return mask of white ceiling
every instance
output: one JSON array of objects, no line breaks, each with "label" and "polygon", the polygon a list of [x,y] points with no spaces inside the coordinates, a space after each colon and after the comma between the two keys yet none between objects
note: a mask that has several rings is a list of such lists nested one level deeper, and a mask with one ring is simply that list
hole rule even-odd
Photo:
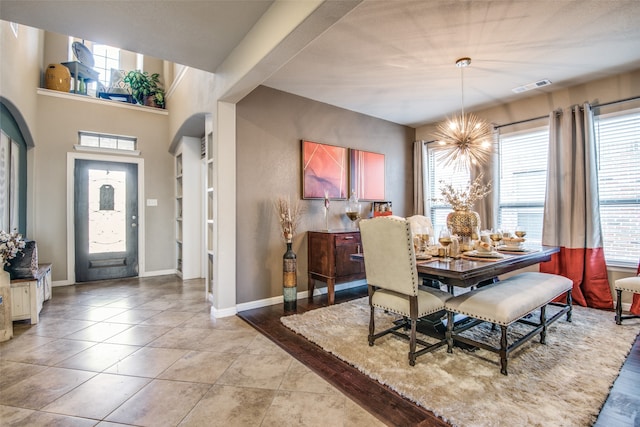
[{"label": "white ceiling", "polygon": [[[440,120],[461,109],[461,74],[454,61],[467,55],[472,58],[472,65],[464,71],[464,110],[478,109],[640,68],[640,0],[472,0],[394,1],[365,0],[289,61],[262,84],[287,92],[413,127]],[[268,1],[188,1],[27,1],[1,0],[0,18],[32,26],[109,44],[213,72],[272,2]],[[548,78],[554,84],[517,95],[512,88]]]}]

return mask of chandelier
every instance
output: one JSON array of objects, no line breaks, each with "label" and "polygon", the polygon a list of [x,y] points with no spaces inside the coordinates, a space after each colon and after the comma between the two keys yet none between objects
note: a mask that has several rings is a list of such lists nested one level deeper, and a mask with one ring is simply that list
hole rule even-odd
[{"label": "chandelier", "polygon": [[491,140],[492,136],[491,126],[483,120],[472,114],[464,115],[464,87],[463,70],[470,65],[471,59],[466,57],[456,60],[456,66],[461,69],[462,107],[461,114],[452,118],[445,123],[438,124],[434,135],[441,147],[437,152],[438,159],[446,166],[452,165],[457,169],[469,169],[473,165],[485,163],[490,157],[492,150]]}]

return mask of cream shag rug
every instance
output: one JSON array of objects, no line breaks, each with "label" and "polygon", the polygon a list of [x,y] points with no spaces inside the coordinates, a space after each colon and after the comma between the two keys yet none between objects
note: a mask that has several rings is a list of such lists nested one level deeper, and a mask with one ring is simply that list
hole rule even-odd
[{"label": "cream shag rug", "polygon": [[[637,321],[615,325],[614,313],[574,306],[571,324],[563,316],[548,328],[547,345],[540,345],[538,335],[510,355],[508,377],[500,374],[498,355],[484,350],[469,352],[456,347],[453,354],[448,354],[445,346],[417,358],[415,367],[408,365],[408,341],[389,335],[379,338],[371,348],[367,341],[369,312],[368,298],[360,299],[282,318],[283,324],[376,380],[456,426],[588,426],[595,421],[639,330]],[[388,327],[395,317],[376,309],[376,332]],[[481,334],[499,339],[499,328],[494,332],[484,325],[467,331],[477,337]],[[435,342],[432,338],[419,336],[429,342]],[[549,306],[547,316],[555,311]]]}]

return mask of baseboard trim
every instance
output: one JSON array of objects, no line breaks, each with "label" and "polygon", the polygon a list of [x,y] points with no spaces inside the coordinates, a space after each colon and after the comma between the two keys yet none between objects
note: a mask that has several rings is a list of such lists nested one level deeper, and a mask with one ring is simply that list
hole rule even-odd
[{"label": "baseboard trim", "polygon": [[238,311],[236,307],[227,308],[223,309],[216,309],[213,305],[210,310],[210,311],[214,318],[221,318],[228,317],[236,315]]},{"label": "baseboard trim", "polygon": [[[236,306],[238,312],[253,309],[284,303],[283,298],[281,294],[280,296],[238,304]],[[335,292],[361,286],[366,284],[366,280],[359,280],[341,284],[335,286]],[[297,300],[308,298],[309,294],[308,291],[297,292]],[[314,290],[314,296],[328,293],[327,292],[327,287]]]},{"label": "baseboard trim", "polygon": [[178,272],[174,269],[169,269],[165,270],[147,271],[146,271],[141,274],[139,274],[139,277],[150,277],[168,275],[176,275],[177,273]]}]

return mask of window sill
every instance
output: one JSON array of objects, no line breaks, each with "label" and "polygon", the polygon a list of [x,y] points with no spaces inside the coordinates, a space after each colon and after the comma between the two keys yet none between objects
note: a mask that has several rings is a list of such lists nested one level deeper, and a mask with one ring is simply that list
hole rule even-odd
[{"label": "window sill", "polygon": [[144,106],[117,101],[110,100],[84,95],[70,93],[47,89],[41,88],[37,88],[37,95],[42,95],[84,102],[95,103],[105,106],[128,109],[133,109],[137,111],[144,111],[150,113],[164,115],[169,115],[168,111],[165,109]]},{"label": "window sill", "polygon": [[116,149],[97,147],[92,147],[80,145],[75,144],[73,148],[77,151],[86,152],[100,153],[107,154],[113,154],[133,156],[140,156],[140,150],[126,150]]},{"label": "window sill", "polygon": [[607,265],[607,270],[609,271],[627,273],[634,273],[636,272],[638,267],[637,264],[626,263],[618,262],[608,262]]}]

